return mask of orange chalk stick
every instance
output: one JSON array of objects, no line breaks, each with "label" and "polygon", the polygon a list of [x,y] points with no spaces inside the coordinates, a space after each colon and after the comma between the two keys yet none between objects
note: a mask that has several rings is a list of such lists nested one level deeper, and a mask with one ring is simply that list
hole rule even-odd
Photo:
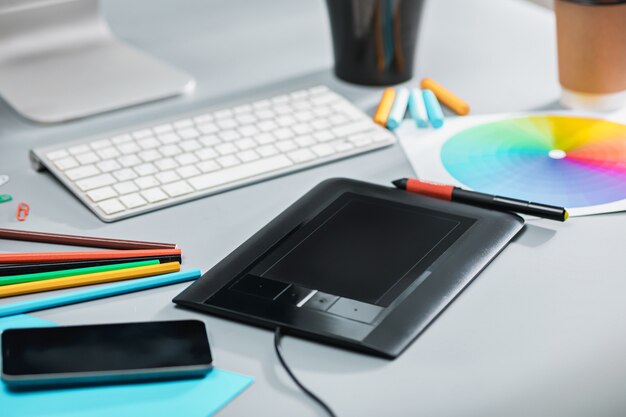
[{"label": "orange chalk stick", "polygon": [[395,100],[396,94],[395,90],[392,88],[388,88],[384,90],[384,91],[373,118],[374,122],[382,127],[386,127],[387,121]]},{"label": "orange chalk stick", "polygon": [[424,78],[421,82],[421,88],[431,90],[435,95],[439,102],[447,107],[457,114],[460,115],[465,115],[469,114],[470,110],[469,104],[435,81],[429,78]]},{"label": "orange chalk stick", "polygon": [[152,249],[148,250],[120,250],[100,251],[78,252],[46,252],[24,253],[4,253],[0,254],[0,264],[16,264],[27,263],[50,262],[60,262],[71,261],[132,258],[147,257],[152,257],[156,258],[160,256],[173,255],[181,255],[181,249]]}]

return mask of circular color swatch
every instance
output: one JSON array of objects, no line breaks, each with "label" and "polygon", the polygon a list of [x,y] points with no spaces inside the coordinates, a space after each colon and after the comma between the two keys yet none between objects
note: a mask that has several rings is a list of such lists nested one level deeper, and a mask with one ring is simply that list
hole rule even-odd
[{"label": "circular color swatch", "polygon": [[531,116],[493,122],[467,129],[456,134],[446,141],[441,152],[441,160],[446,170],[461,183],[477,191],[572,208],[604,204],[626,199],[626,126],[604,120],[565,116]]}]

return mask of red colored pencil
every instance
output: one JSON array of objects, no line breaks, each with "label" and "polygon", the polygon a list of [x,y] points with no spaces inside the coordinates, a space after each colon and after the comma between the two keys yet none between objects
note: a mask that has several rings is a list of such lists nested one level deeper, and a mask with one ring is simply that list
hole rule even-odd
[{"label": "red colored pencil", "polygon": [[59,262],[89,260],[106,259],[119,259],[143,257],[147,258],[171,255],[176,255],[181,256],[181,249],[151,249],[149,250],[121,250],[99,251],[77,252],[46,252],[24,253],[10,253],[0,254],[0,264],[16,264],[27,263],[50,262]]}]

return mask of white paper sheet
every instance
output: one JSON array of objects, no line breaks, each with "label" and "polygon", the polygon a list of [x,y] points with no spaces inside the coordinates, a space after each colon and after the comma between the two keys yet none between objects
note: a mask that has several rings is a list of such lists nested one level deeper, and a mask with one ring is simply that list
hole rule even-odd
[{"label": "white paper sheet", "polygon": [[[395,132],[404,151],[418,178],[457,186],[467,189],[473,189],[467,184],[463,184],[451,174],[444,166],[441,159],[441,150],[444,144],[449,138],[465,129],[492,121],[523,117],[533,115],[562,115],[600,118],[621,123],[626,122],[626,116],[624,112],[614,113],[609,116],[600,117],[596,114],[590,114],[554,111],[556,112],[527,113],[519,113],[458,117],[451,117],[447,118],[444,126],[439,129],[426,128],[418,129],[412,120],[406,119],[402,125]],[[567,206],[570,216],[579,216],[621,211],[626,210],[626,194],[623,199],[605,204],[571,208]],[[520,198],[516,193],[514,188],[505,196],[515,198]]]}]

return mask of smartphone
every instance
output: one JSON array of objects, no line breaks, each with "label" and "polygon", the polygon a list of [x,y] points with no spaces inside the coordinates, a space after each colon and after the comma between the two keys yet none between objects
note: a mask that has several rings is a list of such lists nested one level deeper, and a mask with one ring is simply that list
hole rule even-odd
[{"label": "smartphone", "polygon": [[204,322],[196,320],[168,321],[15,329],[4,330],[1,337],[2,360],[2,380],[12,389],[34,388],[89,384],[115,383],[182,378],[202,377],[211,370],[212,358]]}]

